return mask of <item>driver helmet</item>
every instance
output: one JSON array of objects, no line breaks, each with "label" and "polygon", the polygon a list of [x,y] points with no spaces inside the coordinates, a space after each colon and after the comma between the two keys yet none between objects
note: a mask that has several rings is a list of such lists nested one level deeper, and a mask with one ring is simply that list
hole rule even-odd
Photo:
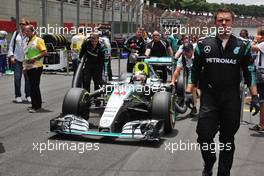
[{"label": "driver helmet", "polygon": [[145,75],[143,71],[140,71],[136,72],[133,76],[133,81],[136,82],[144,83],[145,82],[147,78],[146,73]]}]

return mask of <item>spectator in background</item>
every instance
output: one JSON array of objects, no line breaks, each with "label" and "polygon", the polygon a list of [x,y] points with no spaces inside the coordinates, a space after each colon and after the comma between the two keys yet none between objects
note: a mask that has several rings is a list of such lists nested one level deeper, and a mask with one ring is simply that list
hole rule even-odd
[{"label": "spectator in background", "polygon": [[174,29],[172,34],[168,36],[168,39],[167,39],[173,51],[173,55],[175,55],[179,47],[179,40],[176,33],[177,31],[178,30]]},{"label": "spectator in background", "polygon": [[196,48],[197,44],[197,36],[196,35],[192,35],[191,38],[191,42],[193,46],[194,50]]},{"label": "spectator in background", "polygon": [[7,54],[7,39],[6,41],[7,32],[5,31],[0,31],[0,76],[2,76],[5,71],[5,67],[7,60],[6,58]]},{"label": "spectator in background", "polygon": [[108,77],[108,80],[111,81],[112,81],[112,76],[111,61],[112,57],[111,56],[111,48],[110,35],[109,31],[104,32],[98,31],[102,33],[101,34],[99,33],[100,35],[99,40],[104,46],[107,50],[107,54],[108,62],[105,62],[105,64],[108,64],[103,68],[107,70],[104,70],[104,73],[107,73],[103,76],[105,77],[105,81],[107,81],[106,77]]},{"label": "spectator in background", "polygon": [[256,52],[257,54],[257,56],[255,60],[256,71],[257,79],[257,89],[260,99],[260,106],[259,123],[251,128],[250,129],[250,130],[259,131],[264,131],[264,26],[259,28],[258,27],[257,33],[253,42],[252,43],[252,51]]},{"label": "spectator in background", "polygon": [[22,67],[22,63],[24,60],[24,50],[28,39],[24,32],[26,24],[27,25],[29,25],[29,21],[22,19],[19,24],[19,31],[15,31],[12,37],[9,45],[8,58],[10,58],[11,62],[14,66],[14,75],[15,95],[15,102],[18,103],[22,103],[21,92],[21,82],[22,74],[24,75],[25,83],[25,96],[27,101],[31,103],[31,96],[30,87],[28,79],[27,72],[22,72],[23,66]]},{"label": "spectator in background", "polygon": [[247,40],[251,40],[249,38],[248,31],[246,29],[242,29],[240,32],[240,34],[239,34],[241,38]]},{"label": "spectator in background", "polygon": [[112,72],[111,63],[112,59],[112,55],[111,40],[111,35],[110,31],[107,30],[103,35],[105,38],[109,40],[110,45],[108,47],[109,61],[107,67],[107,72],[109,81],[112,81],[112,75],[113,77]]},{"label": "spectator in background", "polygon": [[140,29],[142,32],[142,36],[145,42],[147,42],[148,38],[148,34],[142,26]]},{"label": "spectator in background", "polygon": [[45,45],[44,40],[36,36],[34,32],[34,27],[31,25],[27,25],[25,28],[25,33],[29,40],[28,41],[25,50],[25,59],[23,63],[23,67],[26,71],[28,75],[31,91],[31,96],[32,100],[31,102],[32,106],[28,108],[29,113],[34,113],[39,111],[42,107],[42,101],[40,89],[40,80],[43,68],[43,59],[46,54],[47,54],[47,50]]},{"label": "spectator in background", "polygon": [[[252,39],[249,37],[248,30],[246,29],[241,29],[240,33],[239,34],[240,38],[243,40],[244,40],[248,41],[252,43]],[[246,91],[245,92],[244,94],[246,95],[245,100],[246,103],[249,103],[251,98],[250,93]],[[251,51],[251,55],[254,60],[255,60],[257,56],[257,52],[256,51],[252,49]]]},{"label": "spectator in background", "polygon": [[71,40],[71,44],[72,58],[72,65],[74,73],[74,76],[76,71],[77,70],[78,64],[79,53],[81,48],[81,46],[86,37],[85,37],[83,33],[83,29],[81,28],[79,28],[78,34],[74,35]]}]

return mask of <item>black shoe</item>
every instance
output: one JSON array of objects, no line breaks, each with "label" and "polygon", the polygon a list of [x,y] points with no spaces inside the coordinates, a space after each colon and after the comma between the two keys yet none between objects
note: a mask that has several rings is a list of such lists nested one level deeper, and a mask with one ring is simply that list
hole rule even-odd
[{"label": "black shoe", "polygon": [[212,171],[208,171],[204,170],[203,169],[202,176],[212,176],[213,175]]},{"label": "black shoe", "polygon": [[191,116],[196,116],[197,114],[197,108],[195,107],[193,107],[190,113]]},{"label": "black shoe", "polygon": [[42,111],[41,110],[41,108],[35,109],[36,108],[31,108],[27,110],[30,112],[28,113],[34,113]]},{"label": "black shoe", "polygon": [[28,106],[27,109],[28,110],[32,109],[32,106]]},{"label": "black shoe", "polygon": [[256,125],[248,129],[251,130],[259,132],[264,132],[264,128],[263,128],[258,125]]},{"label": "black shoe", "polygon": [[95,107],[99,107],[101,105],[101,101],[95,101]]}]

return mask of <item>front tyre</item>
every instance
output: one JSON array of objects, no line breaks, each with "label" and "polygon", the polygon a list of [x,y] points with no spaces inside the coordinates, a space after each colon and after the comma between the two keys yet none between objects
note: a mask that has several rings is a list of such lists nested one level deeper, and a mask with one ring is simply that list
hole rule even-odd
[{"label": "front tyre", "polygon": [[62,111],[63,115],[72,114],[80,116],[82,116],[88,113],[87,110],[89,106],[89,94],[85,89],[79,88],[71,88],[66,94],[64,97],[62,108]]},{"label": "front tyre", "polygon": [[167,92],[158,92],[154,94],[152,101],[152,118],[158,120],[163,120],[164,122],[164,130],[165,134],[167,134],[171,133],[174,127],[175,123],[174,115],[172,109],[171,97],[171,93]]}]

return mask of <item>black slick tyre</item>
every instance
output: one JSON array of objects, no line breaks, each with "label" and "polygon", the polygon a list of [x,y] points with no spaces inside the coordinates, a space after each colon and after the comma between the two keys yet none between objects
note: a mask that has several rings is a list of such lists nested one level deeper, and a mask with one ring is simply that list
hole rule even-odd
[{"label": "black slick tyre", "polygon": [[163,120],[164,126],[164,130],[165,134],[167,134],[171,133],[174,127],[175,123],[174,117],[172,112],[171,111],[172,108],[171,103],[171,93],[167,92],[158,92],[154,94],[152,101],[152,118],[158,120]]}]

